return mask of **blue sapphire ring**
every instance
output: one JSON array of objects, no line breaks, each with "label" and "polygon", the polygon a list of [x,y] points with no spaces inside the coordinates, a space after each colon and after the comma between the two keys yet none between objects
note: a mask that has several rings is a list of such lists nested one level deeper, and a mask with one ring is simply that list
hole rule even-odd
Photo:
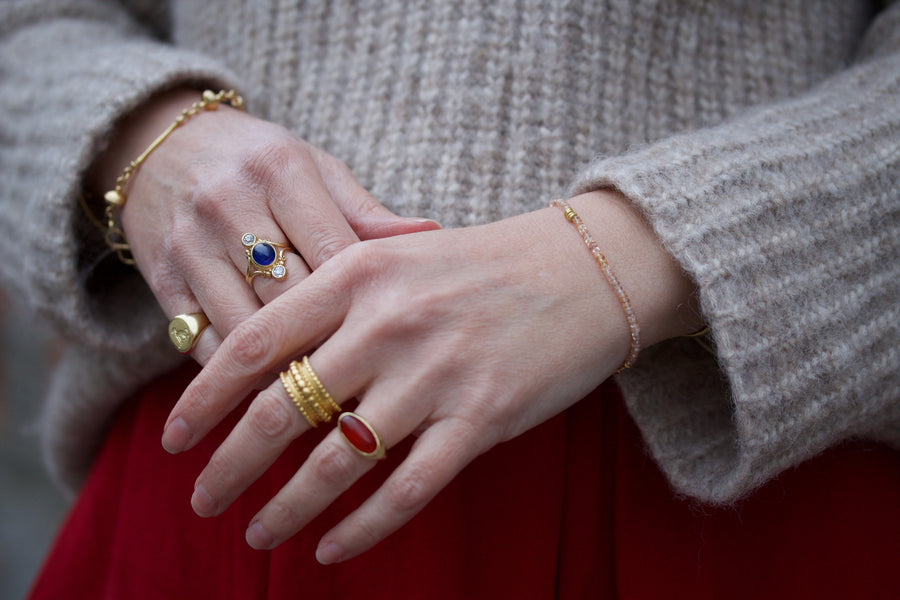
[{"label": "blue sapphire ring", "polygon": [[246,233],[240,238],[245,249],[248,262],[246,280],[252,287],[252,279],[258,275],[273,278],[277,280],[282,280],[287,276],[284,254],[293,250],[290,245],[259,239],[254,233]]}]

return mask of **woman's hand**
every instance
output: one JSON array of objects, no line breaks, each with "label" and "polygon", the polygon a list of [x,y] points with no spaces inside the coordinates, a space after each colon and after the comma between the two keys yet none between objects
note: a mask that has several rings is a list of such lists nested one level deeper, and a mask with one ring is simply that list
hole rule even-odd
[{"label": "woman's hand", "polygon": [[[261,120],[223,104],[217,110],[200,112],[177,129],[148,157],[127,187],[128,200],[120,215],[138,267],[169,318],[180,313],[205,312],[211,322],[194,351],[194,357],[205,364],[224,336],[266,303],[293,286],[345,247],[360,240],[438,228],[434,221],[396,217],[360,186],[343,163],[297,138],[281,127]],[[92,175],[96,190],[109,189],[127,161],[136,157],[186,108],[201,96],[194,90],[177,90],[158,96],[117,128],[113,144],[100,158]],[[299,254],[286,254],[287,277],[281,281],[257,276],[250,287],[245,280],[247,260],[240,236],[252,232],[261,239],[292,245]]]},{"label": "woman's hand", "polygon": [[[404,524],[478,454],[539,424],[585,396],[620,365],[629,350],[628,330],[621,306],[576,232],[558,209],[546,209],[481,227],[429,232],[353,244],[238,327],[185,392],[168,419],[162,443],[173,453],[193,446],[250,392],[260,373],[282,368],[307,352],[318,376],[339,404],[354,396],[361,400],[356,411],[373,425],[389,448],[411,434],[419,436],[407,457],[375,494],[323,538],[317,556],[324,563],[345,559],[364,551]],[[697,323],[678,314],[693,288],[635,213],[615,193],[599,192],[571,202],[591,227],[631,297],[646,338],[650,342],[693,330]],[[219,515],[309,425],[291,403],[280,381],[259,393],[197,480],[192,504],[201,516]],[[293,478],[254,518],[247,531],[247,541],[256,548],[272,548],[298,531],[376,463],[355,453],[335,429],[317,446]]]}]

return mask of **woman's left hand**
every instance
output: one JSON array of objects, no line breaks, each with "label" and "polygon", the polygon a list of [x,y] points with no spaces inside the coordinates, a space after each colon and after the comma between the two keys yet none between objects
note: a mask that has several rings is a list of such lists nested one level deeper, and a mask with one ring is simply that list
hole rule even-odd
[{"label": "woman's left hand", "polygon": [[[360,402],[355,412],[371,423],[389,449],[411,434],[419,436],[406,458],[374,495],[322,538],[317,555],[323,564],[346,559],[366,550],[404,524],[476,456],[567,409],[615,371],[629,351],[628,329],[618,300],[575,231],[558,209],[545,209],[485,226],[420,233],[353,244],[238,327],[181,397],[167,421],[163,444],[174,453],[193,446],[249,393],[262,373],[279,370],[308,352],[317,375],[338,403],[356,396]],[[676,310],[693,288],[628,204],[612,192],[597,192],[571,202],[591,228],[631,298],[649,341],[692,330],[694,323],[671,324]],[[215,453],[197,481],[191,504],[200,516],[218,515],[269,466],[291,441],[311,428],[290,400],[280,380],[258,394],[244,416]],[[317,446],[295,475],[251,521],[246,540],[255,548],[273,548],[300,530],[377,462],[357,454],[335,429]]]}]

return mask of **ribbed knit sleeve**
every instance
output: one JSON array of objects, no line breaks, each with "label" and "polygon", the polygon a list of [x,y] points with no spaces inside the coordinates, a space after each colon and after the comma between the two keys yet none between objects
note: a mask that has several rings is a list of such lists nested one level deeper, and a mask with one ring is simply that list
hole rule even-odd
[{"label": "ribbed knit sleeve", "polygon": [[[165,18],[152,22],[147,15],[164,13],[165,3],[147,3],[139,19],[115,3],[93,0],[20,1],[0,2],[0,179],[4,183],[0,199],[0,251],[7,258],[0,262],[0,280],[11,296],[52,322],[67,336],[94,347],[131,352],[148,344],[159,331],[160,311],[136,270],[102,259],[104,248],[100,232],[89,225],[78,203],[83,174],[104,144],[116,120],[158,91],[178,85],[226,87],[237,85],[233,76],[214,59],[176,49],[152,37],[150,23],[157,29]],[[104,270],[101,277],[94,274],[99,264]]]},{"label": "ribbed knit sleeve", "polygon": [[894,6],[873,25],[860,62],[800,97],[753,110],[716,127],[671,137],[619,157],[596,159],[574,184],[573,193],[610,186],[622,191],[646,215],[665,246],[698,284],[703,314],[712,328],[716,350],[714,358],[688,340],[674,340],[644,351],[636,367],[619,378],[626,400],[651,452],[678,491],[711,502],[731,502],[767,480],[832,445],[849,438],[876,439],[900,446],[900,52],[900,6]]},{"label": "ribbed knit sleeve", "polygon": [[54,374],[41,424],[46,460],[55,477],[73,490],[79,484],[117,406],[142,385],[181,360],[167,343],[164,315],[137,271],[109,258],[101,233],[85,216],[78,203],[84,173],[106,142],[114,123],[154,93],[176,86],[239,87],[235,77],[213,59],[171,47],[153,36],[165,34],[165,2],[132,3],[133,13],[114,3],[100,1],[28,0],[0,2],[0,199],[0,271],[0,283],[11,297],[53,324],[71,343]]}]

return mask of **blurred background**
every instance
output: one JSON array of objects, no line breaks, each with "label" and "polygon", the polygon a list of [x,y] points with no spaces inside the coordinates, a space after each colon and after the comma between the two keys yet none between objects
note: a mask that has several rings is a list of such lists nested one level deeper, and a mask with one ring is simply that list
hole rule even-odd
[{"label": "blurred background", "polygon": [[43,466],[37,436],[37,420],[43,395],[48,383],[48,367],[59,353],[60,345],[48,332],[18,309],[0,290],[0,600],[19,600],[26,594],[65,514],[68,503],[63,493],[50,480]]}]

